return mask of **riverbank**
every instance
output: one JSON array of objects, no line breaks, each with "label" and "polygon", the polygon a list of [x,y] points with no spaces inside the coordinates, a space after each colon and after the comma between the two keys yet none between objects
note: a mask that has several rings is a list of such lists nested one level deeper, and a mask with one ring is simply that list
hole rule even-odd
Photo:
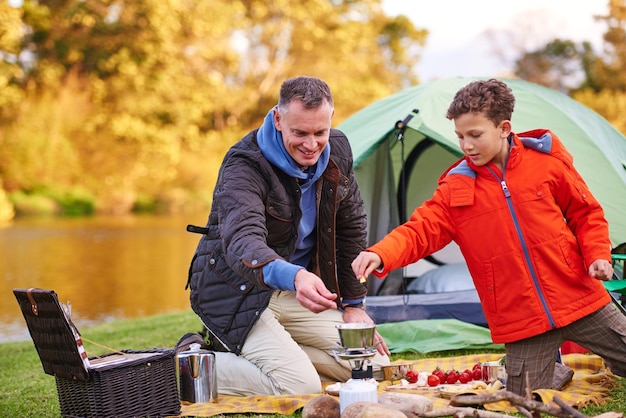
[{"label": "riverbank", "polygon": [[38,288],[54,290],[62,303],[72,303],[72,321],[81,329],[116,320],[147,317],[170,312],[191,311],[189,303],[189,291],[185,289],[189,266],[200,236],[186,231],[187,224],[205,225],[206,214],[182,215],[170,216],[143,215],[139,216],[98,216],[82,218],[19,218],[7,227],[0,229],[0,342],[26,341],[30,338],[13,292],[17,288]]},{"label": "riverbank", "polygon": [[[0,344],[0,409],[2,416],[13,417],[35,417],[42,418],[60,416],[55,380],[52,376],[45,374],[32,341],[6,342]],[[83,338],[85,348],[89,356],[101,355],[116,350],[130,349],[143,350],[157,347],[162,348],[173,348],[180,337],[187,332],[197,331],[201,330],[201,323],[192,311],[185,311],[135,319],[118,320],[80,330]],[[584,407],[581,412],[589,416],[594,416],[604,412],[626,410],[626,379],[621,379],[605,405]],[[428,357],[442,357],[453,356],[469,353],[465,351],[450,351],[439,353],[429,353]],[[393,355],[393,358],[423,358],[427,355],[413,354]],[[229,415],[229,418],[249,418],[250,415]],[[284,415],[263,415],[263,418],[280,418]],[[299,412],[290,417],[301,417]]]}]

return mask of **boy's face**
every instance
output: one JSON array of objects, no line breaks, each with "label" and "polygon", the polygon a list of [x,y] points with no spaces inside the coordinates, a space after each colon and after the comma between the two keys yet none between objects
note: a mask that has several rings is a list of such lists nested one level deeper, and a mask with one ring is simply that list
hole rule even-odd
[{"label": "boy's face", "polygon": [[500,122],[497,126],[482,113],[466,113],[461,115],[454,119],[455,128],[455,132],[459,140],[459,144],[461,149],[470,160],[477,166],[482,166],[492,161],[502,169],[506,158],[508,154],[508,143],[506,139],[511,131],[511,126],[510,121],[506,120]]},{"label": "boy's face", "polygon": [[300,167],[307,167],[315,165],[327,144],[329,140],[332,116],[334,111],[331,105],[326,101],[318,107],[310,109],[304,107],[300,100],[294,99],[288,104],[286,112],[283,114],[277,109],[274,110],[274,121],[276,129],[281,131],[284,145],[288,153]]}]

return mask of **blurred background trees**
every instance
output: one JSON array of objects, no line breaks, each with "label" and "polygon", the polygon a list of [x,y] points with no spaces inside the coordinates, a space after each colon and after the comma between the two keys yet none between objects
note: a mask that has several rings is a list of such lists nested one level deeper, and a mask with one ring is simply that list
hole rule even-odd
[{"label": "blurred background trees", "polygon": [[[379,0],[306,0],[302,2],[249,0],[70,0],[42,1],[24,0],[19,6],[0,1],[0,192],[0,205],[9,198],[19,214],[46,212],[66,214],[125,213],[132,211],[163,211],[204,210],[210,198],[221,158],[227,149],[250,129],[256,128],[276,101],[279,85],[287,77],[304,74],[325,78],[333,90],[336,103],[335,124],[374,101],[419,82],[415,69],[429,31],[415,27],[405,16],[386,17]],[[519,51],[515,67],[517,76],[564,91],[603,115],[620,130],[626,133],[626,8],[624,0],[609,0],[609,15],[600,17],[607,27],[604,51],[594,51],[590,44],[555,39],[540,49]]]},{"label": "blurred background trees", "polygon": [[415,29],[406,17],[389,18],[383,13],[378,0],[341,1],[309,0],[303,2],[242,0],[181,1],[177,0],[85,0],[39,1],[25,0],[20,7],[0,5],[0,37],[2,56],[0,103],[0,178],[15,202],[26,212],[42,210],[33,196],[48,196],[60,211],[125,213],[131,210],[184,210],[209,200],[217,169],[225,150],[250,129],[257,126],[276,101],[279,85],[286,78],[304,73],[325,78],[334,90],[337,107],[336,116],[339,121],[372,101],[418,81],[413,70],[427,32]]},{"label": "blurred background trees", "polygon": [[626,0],[608,0],[608,15],[593,17],[607,26],[603,38],[603,47],[601,51],[595,51],[589,42],[578,43],[565,39],[555,39],[536,49],[518,49],[513,68],[516,76],[560,91],[591,108],[603,116],[622,133],[626,135]]}]

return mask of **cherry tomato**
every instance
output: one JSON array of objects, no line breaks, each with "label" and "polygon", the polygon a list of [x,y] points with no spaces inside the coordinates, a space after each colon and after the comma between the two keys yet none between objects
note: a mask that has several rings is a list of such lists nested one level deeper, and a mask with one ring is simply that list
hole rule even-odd
[{"label": "cherry tomato", "polygon": [[472,378],[470,373],[463,371],[458,377],[459,382],[463,384],[468,383]]},{"label": "cherry tomato", "polygon": [[482,378],[482,372],[481,368],[478,368],[473,370],[472,375],[473,380],[481,380]]},{"label": "cherry tomato", "polygon": [[415,370],[409,370],[406,374],[406,378],[409,383],[416,383],[418,379],[419,375]]},{"label": "cherry tomato", "polygon": [[472,370],[476,370],[477,369],[482,370],[482,366],[481,363],[476,363],[472,368]]},{"label": "cherry tomato", "polygon": [[446,377],[444,373],[441,369],[437,368],[432,372],[432,375],[434,375],[438,377],[440,381],[440,382],[444,382]]},{"label": "cherry tomato", "polygon": [[453,384],[457,382],[458,380],[458,374],[456,371],[452,370],[447,373],[446,382],[446,383],[451,384]]},{"label": "cherry tomato", "polygon": [[432,387],[439,385],[441,381],[439,377],[436,375],[432,374],[428,376],[427,381],[428,385]]}]

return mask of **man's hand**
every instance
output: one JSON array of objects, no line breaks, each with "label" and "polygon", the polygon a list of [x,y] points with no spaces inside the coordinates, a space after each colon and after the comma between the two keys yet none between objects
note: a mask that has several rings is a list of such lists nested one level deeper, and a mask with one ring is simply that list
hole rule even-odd
[{"label": "man's hand", "polygon": [[357,279],[360,280],[363,278],[367,278],[373,271],[377,269],[381,266],[382,262],[381,258],[376,253],[368,251],[362,251],[353,261],[351,264],[353,271],[355,274]]},{"label": "man's hand", "polygon": [[589,275],[597,279],[606,281],[611,279],[613,275],[613,267],[611,263],[606,260],[601,259],[593,261],[589,268]]},{"label": "man's hand", "polygon": [[294,281],[296,292],[296,298],[301,305],[306,308],[315,313],[319,313],[328,309],[337,309],[337,305],[335,301],[337,295],[329,291],[324,284],[320,277],[304,269],[300,269],[296,275]]},{"label": "man's hand", "polygon": [[[343,317],[344,322],[349,323],[368,323],[372,324],[375,322],[367,315],[366,311],[360,308],[354,308],[346,307],[344,312]],[[382,355],[390,355],[389,349],[381,335],[376,331],[374,337],[374,343],[378,351]]]}]

